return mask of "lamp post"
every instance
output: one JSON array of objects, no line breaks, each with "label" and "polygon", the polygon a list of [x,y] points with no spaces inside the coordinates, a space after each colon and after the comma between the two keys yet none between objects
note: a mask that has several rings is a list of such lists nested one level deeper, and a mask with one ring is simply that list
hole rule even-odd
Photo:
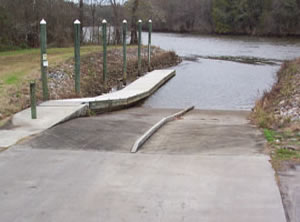
[{"label": "lamp post", "polygon": [[75,38],[74,46],[75,64],[75,91],[78,96],[80,93],[80,22],[81,21],[77,20],[74,22]]},{"label": "lamp post", "polygon": [[47,24],[45,20],[43,18],[40,23],[40,39],[41,57],[41,76],[42,82],[43,96],[43,100],[48,100],[49,98],[48,88],[47,69],[48,65],[47,54],[47,33],[46,26]]}]

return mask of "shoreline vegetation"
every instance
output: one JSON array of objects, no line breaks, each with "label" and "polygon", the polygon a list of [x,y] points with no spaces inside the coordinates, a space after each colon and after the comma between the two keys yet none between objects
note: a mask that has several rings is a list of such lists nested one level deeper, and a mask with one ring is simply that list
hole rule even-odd
[{"label": "shoreline vegetation", "polygon": [[[60,99],[97,96],[119,88],[123,85],[121,80],[123,75],[122,70],[123,65],[122,52],[122,47],[118,46],[109,47],[107,54],[107,70],[108,79],[106,88],[103,87],[102,78],[102,49],[98,46],[89,46],[81,48],[81,92],[80,96],[75,95],[74,82],[74,69],[73,48],[57,49],[49,50],[50,67],[48,69],[48,83],[50,99]],[[13,51],[0,53],[1,60],[6,64],[0,72],[0,128],[9,120],[13,114],[29,107],[30,106],[29,85],[29,80],[36,80],[36,92],[38,103],[42,103],[42,91],[39,67],[39,50],[24,50],[20,51]],[[152,51],[151,70],[171,67],[181,63],[181,58],[177,56],[175,52],[169,51],[165,51],[156,47],[152,47]],[[129,83],[138,78],[137,46],[129,46],[127,52],[127,82]],[[142,73],[144,74],[148,71],[147,60],[147,47],[142,47]],[[25,61],[14,62],[23,59]]]},{"label": "shoreline vegetation", "polygon": [[270,92],[266,92],[262,98],[258,100],[252,114],[252,119],[263,131],[265,137],[268,142],[266,148],[267,152],[271,157],[271,163],[276,173],[276,177],[285,210],[286,217],[288,221],[297,221],[296,217],[298,209],[297,198],[295,198],[299,193],[297,189],[298,184],[297,177],[299,174],[300,158],[300,58],[294,60],[284,62],[277,74],[277,83],[275,84]]},{"label": "shoreline vegetation", "polygon": [[272,158],[272,163],[275,170],[283,170],[295,164],[300,164],[300,58],[293,60],[284,62],[277,74],[277,82],[273,87],[270,92],[265,92],[263,97],[257,101],[256,105],[253,110],[251,117],[252,121],[261,128],[262,128],[265,136],[268,142],[268,150]]},{"label": "shoreline vegetation", "polygon": [[[94,1],[86,1],[82,0],[74,1],[22,1],[18,2],[9,0],[2,0],[0,6],[0,47],[0,51],[4,51],[9,49],[28,48],[33,48],[38,47],[39,43],[40,20],[45,19],[48,24],[47,29],[48,45],[59,47],[69,46],[70,42],[74,41],[73,23],[77,18],[81,23],[81,27],[93,27],[92,34],[89,39],[93,43],[99,42],[101,34],[99,32],[103,20],[105,19],[110,27],[115,31],[111,33],[112,44],[120,44],[122,41],[122,25],[119,23],[125,19],[128,21],[128,30],[130,33],[130,44],[137,44],[137,20],[142,19],[144,30],[149,28],[147,20],[152,19],[153,30],[163,32],[194,33],[203,34],[226,35],[270,36],[300,36],[300,4],[299,0],[192,0],[185,1],[179,0],[170,0],[166,1],[154,0],[125,0],[121,2],[108,0]],[[86,34],[81,30],[82,37]]]}]

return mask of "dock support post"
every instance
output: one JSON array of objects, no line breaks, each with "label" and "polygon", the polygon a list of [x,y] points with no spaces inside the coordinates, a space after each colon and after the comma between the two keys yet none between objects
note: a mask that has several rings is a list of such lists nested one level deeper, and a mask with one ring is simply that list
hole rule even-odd
[{"label": "dock support post", "polygon": [[75,64],[75,91],[78,96],[80,93],[80,21],[78,20],[77,19],[74,23],[75,39],[74,46]]},{"label": "dock support post", "polygon": [[47,24],[45,20],[43,18],[40,23],[40,39],[41,57],[41,74],[42,84],[43,96],[43,100],[45,101],[49,99],[48,85],[47,72],[48,63],[47,56],[47,33],[46,26]]},{"label": "dock support post", "polygon": [[31,106],[31,118],[33,119],[37,119],[36,104],[36,85],[35,81],[31,81],[30,84],[30,90]]},{"label": "dock support post", "polygon": [[148,42],[148,72],[152,71],[151,70],[151,42],[152,26],[152,21],[150,18],[148,22],[149,27]]},{"label": "dock support post", "polygon": [[123,85],[126,85],[127,83],[127,22],[125,19],[123,22]]},{"label": "dock support post", "polygon": [[142,20],[139,20],[138,23],[138,76],[141,76],[142,72],[142,68],[141,53],[141,48],[142,38],[141,34],[142,30]]},{"label": "dock support post", "polygon": [[104,88],[106,88],[107,78],[107,21],[104,19],[102,22],[102,29],[103,45],[103,80]]}]

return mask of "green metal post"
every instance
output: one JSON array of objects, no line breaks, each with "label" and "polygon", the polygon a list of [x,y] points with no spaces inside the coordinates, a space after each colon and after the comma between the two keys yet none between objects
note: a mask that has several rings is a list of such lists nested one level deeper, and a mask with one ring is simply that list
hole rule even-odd
[{"label": "green metal post", "polygon": [[75,37],[74,46],[75,64],[75,91],[78,96],[80,93],[80,21],[78,20],[77,19],[74,23]]},{"label": "green metal post", "polygon": [[102,22],[102,29],[103,45],[103,80],[104,86],[106,89],[107,77],[107,22],[108,21],[104,20]]},{"label": "green metal post", "polygon": [[152,21],[151,18],[148,22],[149,24],[149,28],[148,43],[148,70],[150,73],[151,69],[151,42],[152,26]]},{"label": "green metal post", "polygon": [[142,38],[141,34],[142,30],[142,20],[139,20],[138,23],[138,76],[141,76],[142,72],[142,68],[141,53],[141,48]]},{"label": "green metal post", "polygon": [[125,19],[123,22],[123,84],[126,85],[127,81],[127,22]]},{"label": "green metal post", "polygon": [[31,81],[30,84],[30,90],[31,106],[31,115],[32,119],[37,119],[36,104],[36,85],[35,81]]},{"label": "green metal post", "polygon": [[48,100],[49,98],[48,88],[47,69],[48,65],[47,54],[47,35],[46,26],[47,24],[45,20],[43,18],[40,23],[40,39],[41,57],[41,76],[42,82],[43,96],[43,100]]}]

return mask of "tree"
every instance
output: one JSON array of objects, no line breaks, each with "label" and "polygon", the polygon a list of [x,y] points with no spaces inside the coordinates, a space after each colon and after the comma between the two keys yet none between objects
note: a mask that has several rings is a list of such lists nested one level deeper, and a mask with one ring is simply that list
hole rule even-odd
[{"label": "tree", "polygon": [[13,0],[15,1],[7,0],[0,0],[0,17],[3,18],[0,23],[3,28],[0,33],[0,44],[3,45],[15,47],[38,47],[39,43],[39,26],[40,20],[44,18],[47,22],[48,42],[57,46],[63,46],[72,42],[73,24],[74,19],[77,18],[77,6],[73,2],[69,2],[62,0]]},{"label": "tree", "polygon": [[83,41],[83,34],[84,18],[84,4],[83,0],[80,0],[79,3],[79,19],[81,23],[80,30],[81,37],[81,41]]},{"label": "tree", "polygon": [[131,17],[131,37],[130,44],[136,44],[138,43],[137,30],[137,11],[139,6],[139,2],[141,1],[138,0],[134,0],[132,4]]},{"label": "tree", "polygon": [[137,30],[137,24],[139,19],[140,19],[145,22],[149,20],[149,19],[153,17],[153,7],[151,1],[145,0],[130,0],[126,2],[124,6],[127,11],[128,16],[130,19],[130,27],[131,37],[130,44],[136,44],[138,43]]},{"label": "tree", "polygon": [[[92,32],[90,41],[93,42],[94,42],[95,36],[95,29],[97,17],[97,9],[102,7],[102,2],[103,4],[104,0],[89,0],[88,4],[89,6],[89,16],[91,20]],[[99,29],[98,27],[98,31],[99,33]],[[99,28],[99,23],[98,26]]]},{"label": "tree", "polygon": [[215,27],[215,31],[218,33],[246,33],[248,34],[255,33],[256,28],[259,24],[263,11],[263,2],[260,0],[213,0],[213,16]]},{"label": "tree", "polygon": [[281,34],[289,34],[293,32],[297,27],[299,23],[300,16],[300,12],[299,3],[297,3],[297,0],[275,0],[273,4],[273,15],[277,24],[277,32]]},{"label": "tree", "polygon": [[112,7],[113,15],[112,19],[113,27],[113,43],[116,44],[120,44],[121,42],[121,22],[123,17],[124,19],[124,14],[122,5],[124,4],[124,1],[116,0],[109,0],[110,6]]},{"label": "tree", "polygon": [[228,33],[232,32],[232,24],[234,20],[233,10],[234,8],[233,1],[227,0],[213,0],[213,18],[215,27],[215,31],[218,33]]}]

